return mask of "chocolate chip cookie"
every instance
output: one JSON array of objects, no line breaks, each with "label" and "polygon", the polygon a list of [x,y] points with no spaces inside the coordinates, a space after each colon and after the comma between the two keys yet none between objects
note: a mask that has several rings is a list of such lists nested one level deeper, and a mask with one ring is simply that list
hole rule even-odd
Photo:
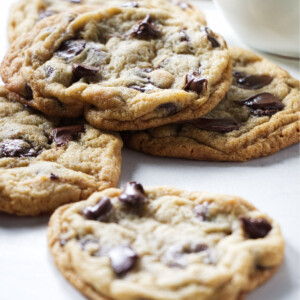
[{"label": "chocolate chip cookie", "polygon": [[78,120],[70,122],[47,118],[29,108],[25,108],[19,103],[14,100],[14,96],[4,88],[0,86],[0,210],[8,213],[20,215],[36,215],[47,212],[52,211],[60,205],[85,199],[93,192],[116,185],[120,173],[121,161],[121,151],[122,143],[118,135],[106,133],[93,128],[83,121]]},{"label": "chocolate chip cookie", "polygon": [[236,48],[230,48],[233,66],[233,83],[227,95],[217,107],[202,118],[191,121],[156,128],[141,132],[128,133],[124,136],[128,146],[136,150],[154,155],[187,158],[201,160],[232,161],[244,161],[273,154],[281,149],[299,142],[300,138],[299,132],[300,124],[300,88],[299,81],[291,77],[288,73],[269,61],[247,50]]},{"label": "chocolate chip cookie", "polygon": [[183,120],[200,117],[217,105],[229,88],[232,76],[229,53],[224,39],[199,23],[183,16],[174,16],[163,10],[138,7],[114,7],[98,10],[82,7],[74,11],[50,17],[38,23],[30,34],[22,37],[11,47],[2,64],[1,74],[7,88],[19,95],[19,100],[51,116],[77,117],[85,107],[85,116],[89,123],[97,128],[115,130],[139,130]]},{"label": "chocolate chip cookie", "polygon": [[58,13],[64,12],[70,9],[83,5],[103,6],[104,5],[118,5],[128,7],[158,7],[170,11],[174,14],[185,14],[199,22],[203,25],[207,25],[204,14],[193,6],[190,2],[186,1],[166,0],[139,0],[135,1],[121,0],[64,0],[21,0],[12,5],[9,18],[8,31],[8,36],[10,44],[20,36],[30,31],[38,21]]},{"label": "chocolate chip cookie", "polygon": [[78,289],[90,299],[133,300],[139,299],[158,300],[241,300],[249,292],[270,278],[282,262],[284,253],[284,242],[278,224],[265,214],[259,211],[249,203],[237,197],[200,192],[188,192],[168,187],[144,188],[140,183],[130,182],[122,189],[108,189],[99,193],[95,193],[86,201],[64,206],[58,209],[51,218],[48,230],[49,245],[56,264],[65,277]]}]

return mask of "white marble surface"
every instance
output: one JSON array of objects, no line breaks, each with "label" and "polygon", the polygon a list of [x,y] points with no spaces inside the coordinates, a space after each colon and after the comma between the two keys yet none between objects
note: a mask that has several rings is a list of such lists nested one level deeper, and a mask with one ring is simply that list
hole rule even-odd
[{"label": "white marble surface", "polygon": [[[300,292],[300,237],[299,230],[300,222],[299,218],[300,194],[299,184],[300,174],[299,147],[295,145],[272,156],[244,163],[219,163],[157,158],[148,156],[128,150],[124,150],[122,175],[119,182],[120,186],[130,180],[137,180],[146,185],[173,185],[190,190],[201,190],[239,195],[247,199],[281,223],[286,242],[286,253],[285,260],[278,272],[269,282],[248,296],[248,300],[299,300]],[[84,298],[67,283],[54,266],[48,251],[46,241],[46,228],[49,217],[27,218],[21,218],[0,214],[0,300],[12,300],[16,299],[29,300],[41,299],[46,300],[79,300]],[[237,38],[222,16],[215,8],[210,1],[193,1],[206,12],[210,27],[224,35],[229,45],[245,46]],[[8,45],[6,41],[6,24],[9,7],[13,0],[2,0],[0,6],[0,58],[2,58]],[[266,55],[270,59],[286,69],[294,76],[299,78],[299,62]]]}]

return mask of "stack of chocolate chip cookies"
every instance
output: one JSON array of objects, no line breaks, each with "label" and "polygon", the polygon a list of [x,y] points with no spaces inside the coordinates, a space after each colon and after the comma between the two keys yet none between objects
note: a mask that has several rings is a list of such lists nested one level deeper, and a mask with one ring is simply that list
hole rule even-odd
[{"label": "stack of chocolate chip cookies", "polygon": [[135,150],[153,155],[201,160],[228,161],[244,161],[272,154],[300,141],[300,83],[278,66],[248,50],[228,46],[223,38],[208,27],[203,13],[186,1],[156,0],[123,1],[119,0],[20,0],[11,9],[8,34],[11,45],[1,65],[0,73],[5,85],[0,90],[0,210],[10,214],[34,216],[55,211],[48,227],[49,246],[57,266],[71,283],[90,299],[133,300],[242,300],[246,294],[271,277],[283,260],[284,244],[279,225],[245,200],[235,197],[199,192],[187,192],[174,188],[165,187],[145,188],[137,182],[130,182],[121,190],[115,188],[121,171],[121,151],[123,144]]}]

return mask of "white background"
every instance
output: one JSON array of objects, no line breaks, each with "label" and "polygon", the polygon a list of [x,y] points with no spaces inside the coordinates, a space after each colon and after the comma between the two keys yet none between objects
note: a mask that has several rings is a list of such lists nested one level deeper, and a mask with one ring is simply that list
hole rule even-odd
[{"label": "white background", "polygon": [[[201,190],[242,196],[280,222],[286,242],[286,253],[285,260],[278,272],[270,281],[251,294],[247,299],[252,300],[299,300],[300,264],[300,213],[300,192],[299,185],[300,181],[299,146],[295,145],[270,157],[254,160],[247,163],[225,163],[203,162],[153,157],[127,150],[123,150],[123,166],[119,186],[130,180],[136,180],[146,185],[171,185],[190,190]],[[15,217],[0,213],[0,300],[34,300],[38,299],[49,300],[79,300],[83,298],[62,276],[55,268],[47,248],[46,232],[48,217],[28,218]],[[206,13],[210,27],[224,36],[229,45],[237,45],[246,47],[235,35],[222,16],[209,1],[194,1]],[[6,25],[9,7],[13,0],[1,0],[0,7],[0,58],[2,58],[8,46],[6,39]],[[299,79],[299,62],[280,58],[274,56],[264,55],[271,60],[285,68],[294,76]]]}]

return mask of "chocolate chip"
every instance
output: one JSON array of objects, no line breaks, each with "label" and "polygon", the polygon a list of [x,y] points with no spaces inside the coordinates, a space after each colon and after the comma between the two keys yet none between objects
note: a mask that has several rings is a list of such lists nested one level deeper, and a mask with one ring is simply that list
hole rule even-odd
[{"label": "chocolate chip", "polygon": [[20,157],[18,158],[25,157],[34,157],[38,156],[39,152],[33,148],[32,144],[21,139],[15,139],[13,140],[6,140],[1,143],[0,144],[0,149],[1,151],[0,156],[3,157]]},{"label": "chocolate chip", "polygon": [[184,268],[186,266],[186,262],[185,261],[181,262],[182,261],[178,260],[175,262],[167,263],[167,266],[171,268]]},{"label": "chocolate chip", "polygon": [[56,14],[54,11],[50,10],[41,10],[39,13],[39,20],[41,20],[48,17],[53,15]]},{"label": "chocolate chip", "polygon": [[134,181],[130,182],[128,182],[119,197],[119,200],[124,203],[128,205],[138,205],[143,204],[147,202],[147,197],[141,184]]},{"label": "chocolate chip", "polygon": [[200,204],[194,207],[193,211],[197,218],[201,221],[205,221],[207,220],[208,210],[208,204],[206,203],[202,204]]},{"label": "chocolate chip", "polygon": [[75,4],[79,4],[83,1],[81,0],[66,0],[68,1]]},{"label": "chocolate chip", "polygon": [[60,239],[59,242],[60,246],[63,247],[67,244],[68,241],[65,239]]},{"label": "chocolate chip", "polygon": [[100,241],[94,238],[86,237],[87,238],[83,238],[79,240],[79,245],[82,250],[86,250],[85,249],[88,244],[98,244],[99,242]]},{"label": "chocolate chip", "polygon": [[63,146],[67,144],[78,137],[79,133],[84,131],[84,126],[82,125],[72,125],[74,126],[69,126],[56,128],[52,130],[51,136],[57,146]]},{"label": "chocolate chip", "polygon": [[261,93],[246,99],[242,101],[236,101],[237,104],[241,105],[245,105],[251,110],[251,114],[255,115],[256,116],[270,116],[280,111],[285,107],[277,97],[270,93]]},{"label": "chocolate chip", "polygon": [[70,59],[74,57],[83,51],[86,45],[86,42],[83,40],[69,40],[65,41],[61,44],[56,53],[57,55],[66,59]]},{"label": "chocolate chip", "polygon": [[121,7],[127,7],[138,8],[139,6],[140,5],[136,2],[127,2],[123,4],[122,3]]},{"label": "chocolate chip", "polygon": [[188,254],[197,253],[208,250],[208,246],[205,244],[201,244],[201,243],[199,244],[191,244],[189,248],[184,249],[183,253]]},{"label": "chocolate chip", "polygon": [[46,69],[46,73],[47,77],[49,77],[53,74],[54,70],[54,68],[50,66],[47,66]]},{"label": "chocolate chip", "polygon": [[80,125],[84,123],[85,121],[83,117],[79,118],[65,118],[61,120],[60,120],[58,128],[59,127],[64,127],[69,126]]},{"label": "chocolate chip", "polygon": [[236,79],[237,84],[240,88],[254,90],[259,89],[269,84],[273,81],[273,77],[272,77],[268,75],[250,75],[240,72],[235,71],[234,70],[233,75]]},{"label": "chocolate chip", "polygon": [[254,219],[243,217],[241,219],[243,229],[247,237],[251,239],[256,239],[265,237],[270,231],[272,228],[271,224],[265,219],[261,218],[257,219]]},{"label": "chocolate chip", "polygon": [[202,26],[201,29],[201,31],[205,31],[206,35],[207,33],[207,38],[210,42],[213,48],[221,47],[220,46],[220,44],[213,35],[214,35],[213,31],[210,28]]},{"label": "chocolate chip", "polygon": [[190,243],[192,244],[182,245],[173,245],[168,248],[166,252],[162,258],[163,263],[167,264],[170,267],[182,268],[186,266],[187,264],[186,256],[190,254],[193,254],[209,250],[209,248],[206,244],[200,243]]},{"label": "chocolate chip", "polygon": [[180,31],[180,41],[183,42],[189,42],[190,40],[189,36],[187,34],[186,30],[182,29]]},{"label": "chocolate chip", "polygon": [[59,176],[58,176],[53,173],[50,174],[50,179],[53,180],[59,180]]},{"label": "chocolate chip", "polygon": [[170,102],[171,103],[168,103],[162,104],[157,107],[158,110],[165,110],[167,116],[172,115],[178,112],[178,108],[175,104]]},{"label": "chocolate chip", "polygon": [[184,88],[184,90],[188,91],[192,91],[197,93],[199,94],[204,90],[202,89],[207,89],[207,79],[203,78],[198,72],[194,72],[189,74],[186,76],[186,84]]},{"label": "chocolate chip", "polygon": [[104,196],[93,206],[86,207],[83,211],[83,214],[86,219],[91,220],[95,220],[100,221],[112,210],[113,206],[109,198],[105,196]]},{"label": "chocolate chip", "polygon": [[257,270],[263,272],[264,271],[271,270],[275,267],[269,266],[263,266],[257,265],[256,268]]},{"label": "chocolate chip", "polygon": [[144,20],[143,20],[133,29],[131,34],[132,36],[140,39],[155,38],[160,36],[160,31],[155,24],[151,22],[151,16],[149,15],[148,14]]},{"label": "chocolate chip", "polygon": [[199,119],[188,121],[188,123],[193,125],[198,128],[204,130],[218,132],[223,133],[230,132],[236,130],[238,130],[241,126],[241,124],[230,119],[213,119],[199,118]]},{"label": "chocolate chip", "polygon": [[73,82],[80,80],[83,77],[90,77],[94,76],[98,73],[100,69],[97,67],[90,66],[82,64],[73,64],[72,68],[73,72]]},{"label": "chocolate chip", "polygon": [[111,261],[111,265],[114,271],[117,275],[122,276],[134,268],[138,260],[139,256],[128,246],[119,246],[115,247],[109,251],[108,256],[109,256]]},{"label": "chocolate chip", "polygon": [[147,84],[146,84],[143,86],[135,85],[131,85],[127,87],[130,88],[131,88],[136,90],[140,92],[145,92],[150,91],[156,88],[153,84],[149,83]]},{"label": "chocolate chip", "polygon": [[23,95],[25,99],[26,98],[28,100],[32,100],[33,98],[33,92],[31,87],[27,82],[25,85],[25,94]]},{"label": "chocolate chip", "polygon": [[143,68],[140,70],[146,73],[149,73],[153,71],[153,69],[151,68]]}]

